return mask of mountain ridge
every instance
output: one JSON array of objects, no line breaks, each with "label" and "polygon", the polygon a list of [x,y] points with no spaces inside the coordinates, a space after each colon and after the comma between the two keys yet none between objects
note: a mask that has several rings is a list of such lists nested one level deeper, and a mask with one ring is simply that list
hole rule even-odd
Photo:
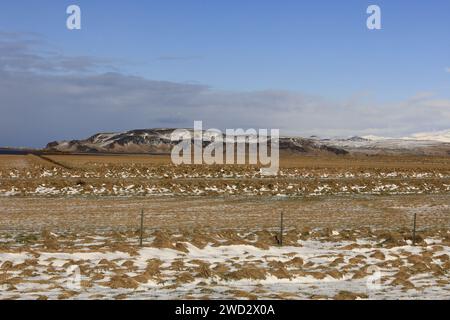
[{"label": "mountain ridge", "polygon": [[[284,136],[279,138],[280,151],[302,154],[324,154],[345,155],[351,153],[380,154],[409,154],[432,155],[450,155],[450,143],[434,140],[425,140],[426,135],[422,134],[419,139],[407,138],[388,138],[369,136],[354,136],[347,138],[321,138],[314,136],[308,138]],[[168,128],[158,128],[156,129],[138,129],[122,132],[109,132],[97,133],[85,139],[80,140],[56,141],[48,143],[44,150],[52,152],[85,153],[170,153],[172,148],[180,141],[171,141],[172,132],[178,129]],[[209,142],[203,142],[203,147],[207,146]],[[194,129],[185,129],[192,133]],[[207,131],[202,131],[205,136]]]}]

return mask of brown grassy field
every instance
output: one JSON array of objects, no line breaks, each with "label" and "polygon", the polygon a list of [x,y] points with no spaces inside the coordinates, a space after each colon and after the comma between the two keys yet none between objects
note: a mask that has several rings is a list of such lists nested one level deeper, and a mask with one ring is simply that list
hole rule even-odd
[{"label": "brown grassy field", "polygon": [[409,195],[389,196],[325,196],[309,198],[280,199],[243,197],[143,197],[71,197],[67,198],[53,197],[13,197],[1,199],[0,210],[6,219],[0,220],[0,230],[31,231],[40,232],[44,230],[56,231],[65,230],[83,231],[90,230],[135,230],[139,228],[141,209],[145,214],[144,226],[150,230],[161,229],[172,230],[196,228],[213,230],[230,229],[256,230],[261,229],[278,229],[281,211],[284,213],[284,223],[287,228],[303,228],[353,229],[368,228],[383,230],[411,230],[413,223],[413,214],[417,213],[417,225],[420,230],[430,230],[450,227],[450,195]]},{"label": "brown grassy field", "polygon": [[[450,157],[405,156],[388,155],[384,156],[379,155],[369,156],[358,155],[336,156],[305,156],[282,154],[280,158],[280,164],[281,168],[303,168],[307,169],[316,168],[333,168],[346,169],[351,168],[355,170],[362,169],[386,168],[393,169],[398,168],[418,170],[423,170],[434,169],[450,171]],[[151,166],[158,165],[167,165],[171,164],[171,159],[169,155],[50,155],[49,158],[74,168],[88,168],[93,165],[103,164],[120,165],[138,164]],[[0,163],[5,162],[0,155]]]},{"label": "brown grassy field", "polygon": [[155,195],[215,196],[228,194],[235,195],[252,195],[273,196],[277,195],[296,196],[343,194],[426,194],[447,193],[450,189],[450,167],[448,159],[424,157],[356,157],[350,156],[336,157],[295,157],[291,156],[282,158],[279,175],[275,177],[265,177],[260,174],[259,167],[247,165],[233,166],[222,165],[206,166],[189,165],[175,166],[171,164],[167,156],[103,156],[67,155],[36,157],[38,156],[0,156],[0,193],[19,196],[52,195],[140,196]]},{"label": "brown grassy field", "polygon": [[[344,156],[316,157],[282,156],[279,176],[263,177],[256,166],[172,166],[169,156],[121,155],[47,155],[43,157],[29,156],[0,156],[0,299],[212,299],[216,298],[249,299],[267,298],[278,299],[448,299],[450,295],[450,163],[448,158],[384,156]],[[143,247],[138,247],[141,212],[144,212]],[[413,219],[415,214],[417,228],[413,247]],[[279,230],[283,212],[283,233]]]},{"label": "brown grassy field", "polygon": [[282,210],[293,227],[307,226],[327,227],[339,225],[343,228],[372,225],[382,228],[403,227],[411,218],[411,213],[416,212],[423,221],[422,226],[438,225],[449,226],[450,166],[449,158],[427,157],[373,156],[345,156],[317,157],[285,156],[281,158],[280,174],[276,177],[261,177],[256,166],[173,166],[168,156],[128,155],[48,155],[44,157],[29,156],[0,156],[0,209],[9,217],[0,222],[0,228],[26,226],[41,226],[70,224],[109,227],[134,226],[134,217],[143,207],[150,217],[154,228],[176,228],[180,225],[217,228],[256,227],[274,227]]}]

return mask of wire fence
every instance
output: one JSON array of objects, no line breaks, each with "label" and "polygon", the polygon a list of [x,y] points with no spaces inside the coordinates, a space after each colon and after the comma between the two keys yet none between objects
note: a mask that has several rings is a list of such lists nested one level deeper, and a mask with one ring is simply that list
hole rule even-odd
[{"label": "wire fence", "polygon": [[[135,231],[143,237],[145,233],[160,230],[182,231],[195,229],[200,231],[240,230],[244,231],[267,230],[275,232],[295,229],[300,230],[307,229],[354,230],[370,229],[392,231],[411,232],[412,238],[421,233],[435,230],[450,229],[450,210],[448,203],[449,195],[437,195],[417,198],[417,196],[329,197],[318,197],[311,199],[247,198],[232,197],[214,198],[199,197],[173,198],[168,197],[154,198],[18,198],[2,199],[3,216],[0,222],[0,232],[23,233],[41,232],[45,230],[57,233],[71,232],[96,233]],[[282,244],[282,232],[277,240]]]}]

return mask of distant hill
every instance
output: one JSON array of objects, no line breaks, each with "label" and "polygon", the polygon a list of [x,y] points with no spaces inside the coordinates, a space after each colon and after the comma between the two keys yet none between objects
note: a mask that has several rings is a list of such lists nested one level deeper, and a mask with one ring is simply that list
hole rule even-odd
[{"label": "distant hill", "polygon": [[[170,153],[174,145],[178,144],[178,141],[171,141],[171,134],[176,129],[144,129],[142,130],[135,130],[119,133],[98,133],[84,140],[60,141],[55,141],[48,144],[44,150],[51,151],[78,153]],[[282,137],[280,140],[280,150],[286,152],[306,154],[347,154],[348,152],[341,148],[330,146],[315,140],[295,137]],[[205,146],[209,143],[205,143]]]},{"label": "distant hill", "polygon": [[[387,138],[371,136],[363,137],[355,136],[348,138],[333,138],[325,139],[314,136],[309,138],[295,137],[280,137],[280,151],[287,153],[314,155],[324,154],[345,155],[350,153],[355,154],[400,154],[423,155],[450,155],[450,143],[446,141],[445,131],[443,135],[437,136],[423,134],[416,137],[400,138]],[[165,154],[170,153],[173,147],[179,141],[171,141],[171,134],[175,129],[146,129],[115,133],[98,133],[84,140],[56,141],[50,143],[46,146],[45,151],[52,152],[83,153],[148,153]],[[204,147],[209,143],[205,142]]]}]

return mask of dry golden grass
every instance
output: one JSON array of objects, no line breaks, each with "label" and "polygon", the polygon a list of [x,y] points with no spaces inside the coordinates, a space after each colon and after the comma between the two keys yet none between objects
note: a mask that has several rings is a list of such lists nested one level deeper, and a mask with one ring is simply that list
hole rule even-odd
[{"label": "dry golden grass", "polygon": [[170,156],[166,155],[52,155],[47,157],[55,161],[66,165],[70,167],[77,168],[89,169],[97,165],[107,164],[128,166],[131,164],[147,165],[152,166],[157,165],[170,164],[171,160]]},{"label": "dry golden grass", "polygon": [[[250,178],[215,179],[189,178],[177,180],[170,177],[171,170],[179,175],[184,169],[170,166],[170,156],[134,155],[54,155],[47,158],[75,169],[69,171],[80,175],[89,170],[98,171],[106,169],[102,165],[109,164],[114,168],[128,170],[133,163],[142,168],[157,168],[157,173],[169,173],[168,177],[153,179],[147,177],[129,178],[113,177],[85,178],[61,176],[42,177],[39,170],[33,177],[23,176],[19,179],[0,179],[0,189],[9,190],[13,187],[32,191],[42,184],[59,189],[64,187],[103,188],[110,190],[115,186],[154,186],[163,187],[171,190],[180,189],[200,189],[209,184],[225,189],[228,185],[235,184],[240,188],[246,187],[279,186],[277,190],[263,195],[242,197],[239,192],[232,196],[205,193],[204,197],[179,196],[169,197],[134,197],[98,196],[93,193],[86,193],[73,197],[60,196],[52,197],[6,197],[1,199],[0,212],[8,215],[8,219],[0,219],[0,229],[15,228],[46,228],[53,225],[62,228],[127,228],[136,226],[139,211],[144,207],[148,218],[148,226],[154,228],[205,227],[218,228],[256,227],[269,228],[277,225],[280,211],[285,211],[287,221],[296,227],[330,227],[355,228],[366,226],[384,228],[403,227],[411,224],[411,213],[418,212],[421,226],[450,226],[449,192],[442,188],[443,183],[449,184],[446,178],[395,178],[396,180],[373,177],[348,180],[349,184],[369,185],[373,182],[393,183],[432,187],[436,185],[441,191],[437,193],[402,195],[382,195],[360,194],[339,195],[330,194],[317,197],[286,198],[282,201],[275,201],[274,195],[280,192],[288,192],[288,184],[294,184],[307,189],[306,195],[320,184],[319,178],[301,180],[281,177],[260,179]],[[316,157],[284,155],[281,160],[282,168],[297,168],[307,172],[344,173],[376,172],[387,169],[410,172],[441,172],[448,175],[450,171],[449,158],[400,156],[320,156]],[[0,171],[6,168],[56,165],[36,156],[18,156],[0,155]],[[189,174],[218,171],[222,168],[213,166],[205,167],[191,166],[191,170],[185,169]],[[329,179],[324,183],[342,186],[345,182],[338,177],[333,180]]]},{"label": "dry golden grass", "polygon": [[[393,272],[382,281],[393,288],[416,289],[413,277],[425,274],[439,286],[448,287],[449,254],[443,251],[450,243],[450,192],[442,187],[449,184],[450,158],[399,156],[303,156],[283,155],[280,161],[284,174],[277,177],[261,178],[253,176],[255,168],[244,166],[229,170],[230,166],[188,166],[179,168],[171,165],[170,156],[130,155],[49,155],[47,160],[36,156],[1,156],[0,161],[0,189],[33,190],[42,185],[60,190],[65,187],[112,189],[131,185],[164,187],[173,191],[180,188],[187,190],[213,185],[223,190],[234,184],[238,190],[251,186],[275,189],[269,193],[250,197],[240,193],[231,195],[206,193],[202,196],[181,195],[174,193],[170,196],[100,196],[93,192],[74,195],[36,195],[24,193],[17,196],[0,197],[0,235],[5,242],[0,243],[0,255],[29,253],[30,257],[22,263],[3,261],[0,265],[0,284],[10,288],[2,294],[8,299],[21,298],[14,286],[21,284],[41,288],[27,293],[40,298],[77,299],[77,293],[61,287],[65,268],[76,264],[85,278],[81,287],[94,298],[101,299],[106,291],[115,291],[109,295],[117,299],[133,297],[133,291],[149,284],[173,293],[174,297],[197,298],[201,295],[212,295],[214,286],[202,281],[222,281],[222,286],[233,280],[250,279],[257,281],[270,277],[285,279],[310,276],[319,281],[330,277],[340,282],[344,277],[362,281],[370,275],[369,263]],[[310,189],[322,184],[330,184],[334,188],[357,185],[390,184],[418,186],[414,194],[323,194],[319,196],[274,196],[289,190],[288,185]],[[220,250],[227,246],[244,245],[255,249],[240,256],[231,256],[217,263],[190,256],[191,244],[198,250]],[[103,258],[97,261],[69,258],[60,267],[50,259],[41,265],[41,254],[75,254],[81,250],[101,254],[126,252],[126,260]],[[296,293],[270,290],[264,286],[250,290],[229,287],[225,298],[297,298]],[[313,290],[305,295],[314,299],[354,299],[368,297],[362,292],[344,288],[322,295]],[[334,243],[333,250],[318,254],[316,261],[297,254],[304,247],[308,251],[306,240],[320,241],[320,247]],[[417,213],[417,244],[421,251],[413,254],[400,249],[410,240],[414,213]],[[159,256],[149,256],[140,264],[143,252],[150,248],[175,252],[177,258],[166,262]],[[273,257],[272,248],[279,248],[280,212],[284,212],[284,245],[290,249],[281,256]],[[141,209],[145,212],[144,251],[137,247]],[[178,289],[196,280],[201,280],[195,292]],[[429,245],[424,239],[439,238],[438,246]],[[306,179],[296,174],[298,168],[300,173],[308,173]],[[402,173],[391,179],[386,173]],[[152,174],[142,176],[137,173],[148,171]],[[226,171],[226,176],[214,174]],[[348,172],[352,178],[343,178]],[[260,250],[266,251],[256,258]],[[10,175],[9,169],[17,169]]]},{"label": "dry golden grass", "polygon": [[382,169],[409,169],[420,170],[435,169],[450,170],[450,157],[409,156],[387,155],[374,155],[370,156],[358,155],[336,156],[309,156],[285,155],[280,157],[280,164],[282,168],[333,168],[340,169],[345,168],[351,170],[360,170],[377,168]]},{"label": "dry golden grass", "polygon": [[[130,198],[91,197],[57,198],[3,198],[0,203],[0,212],[9,218],[0,220],[0,230],[37,230],[50,229],[60,230],[131,229],[138,230],[141,208],[145,213],[145,226],[150,229],[166,228],[164,229],[206,228],[210,230],[245,228],[277,228],[279,224],[280,212],[284,210],[286,227],[304,228],[309,227],[335,228],[342,229],[347,228],[356,229],[370,227],[388,230],[405,228],[410,229],[412,225],[413,212],[418,212],[417,223],[419,228],[450,228],[450,195],[398,195],[396,196],[330,196],[302,199],[288,199],[280,201],[263,198],[219,197],[170,197]],[[167,240],[161,237],[157,239],[162,247]],[[201,244],[206,242],[197,238],[190,241]]]},{"label": "dry golden grass", "polygon": [[[380,155],[366,156],[362,155],[332,156],[307,156],[287,154],[281,154],[280,161],[281,168],[295,168],[318,169],[322,168],[339,169],[360,170],[377,168],[382,169],[408,169],[421,170],[433,169],[450,170],[450,157],[444,157],[414,156]],[[47,158],[70,167],[82,169],[89,169],[93,168],[97,165],[103,165],[108,164],[118,166],[128,166],[132,164],[148,166],[169,165],[171,161],[170,155],[48,155]],[[35,156],[31,155],[24,156],[20,155],[0,155],[0,169],[15,168],[22,168],[34,165],[49,165],[49,163]]]},{"label": "dry golden grass", "polygon": [[21,169],[32,168],[32,167],[40,165],[41,166],[45,166],[45,163],[39,159],[39,158],[32,155],[0,155],[0,170],[15,169]]}]

